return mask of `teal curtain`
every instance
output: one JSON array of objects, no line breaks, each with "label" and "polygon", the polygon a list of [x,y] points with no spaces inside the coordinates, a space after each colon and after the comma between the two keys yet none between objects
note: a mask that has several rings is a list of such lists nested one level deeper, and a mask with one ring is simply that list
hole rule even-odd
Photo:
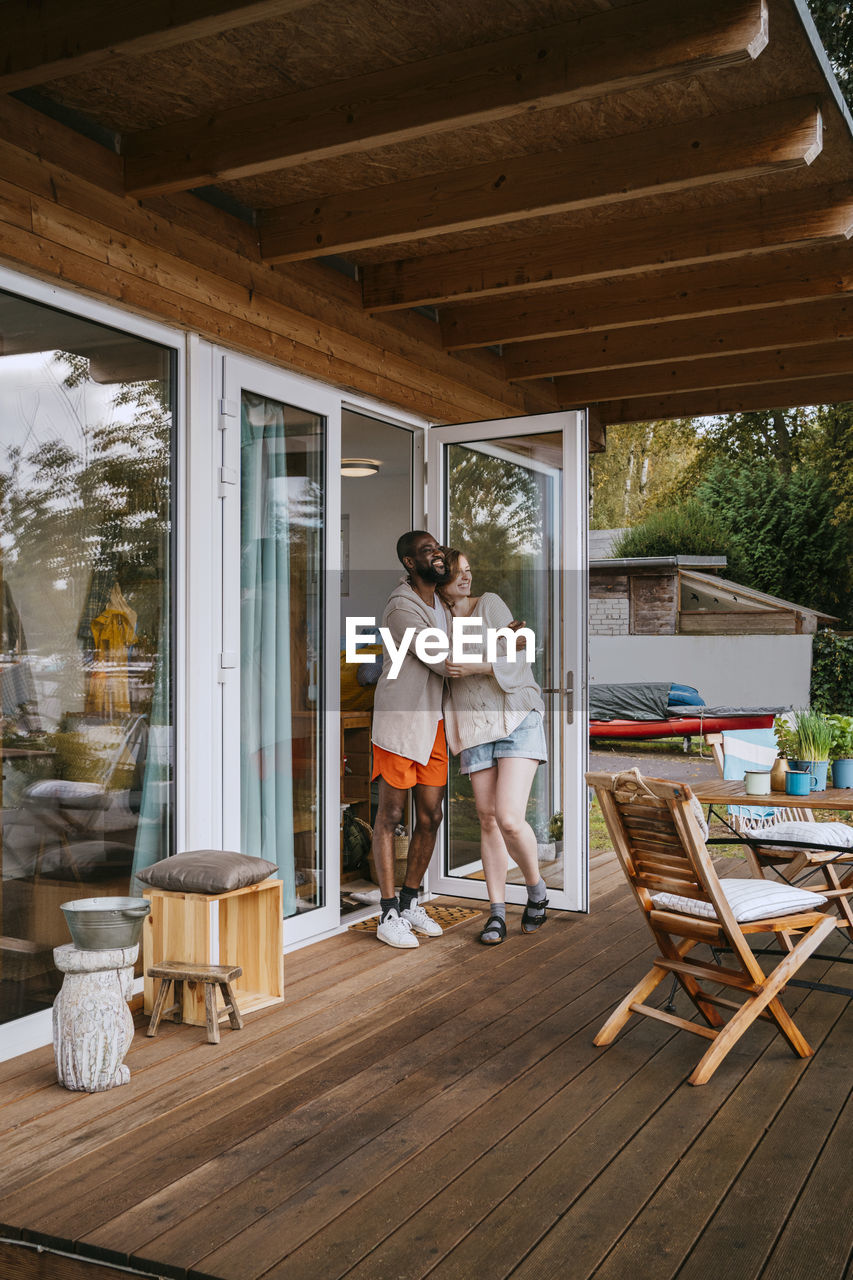
[{"label": "teal curtain", "polygon": [[244,391],[241,406],[241,826],[243,852],[260,856],[277,864],[284,886],[284,915],[296,912],[292,748],[290,628],[290,602],[288,484],[284,413],[282,404]]},{"label": "teal curtain", "polygon": [[173,853],[171,813],[173,769],[173,737],[171,719],[170,676],[171,669],[169,548],[168,543],[163,547],[159,562],[162,567],[161,606],[150,724],[141,716],[133,730],[134,740],[129,745],[142,772],[141,798],[132,866],[131,893],[139,894],[142,887],[134,878],[136,873]]}]

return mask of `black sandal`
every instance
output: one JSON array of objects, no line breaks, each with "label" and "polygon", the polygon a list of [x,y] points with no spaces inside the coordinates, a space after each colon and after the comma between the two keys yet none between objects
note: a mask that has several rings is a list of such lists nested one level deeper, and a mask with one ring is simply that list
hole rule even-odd
[{"label": "black sandal", "polygon": [[[479,937],[479,941],[483,944],[489,946],[499,945],[504,941],[507,932],[505,921],[501,917],[495,916],[491,916],[481,931]],[[496,938],[487,938],[483,935],[497,932],[499,936]]]},{"label": "black sandal", "polygon": [[[522,932],[529,934],[539,929],[546,921],[546,908],[548,904],[548,897],[538,901],[528,900],[523,913],[521,923]],[[536,915],[531,915],[531,909],[537,911]]]}]

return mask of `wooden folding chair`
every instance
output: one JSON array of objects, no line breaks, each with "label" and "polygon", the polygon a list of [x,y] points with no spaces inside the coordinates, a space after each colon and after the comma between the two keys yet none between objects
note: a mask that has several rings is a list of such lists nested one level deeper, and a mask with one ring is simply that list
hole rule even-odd
[{"label": "wooden folding chair", "polygon": [[[594,788],[616,853],[660,950],[649,973],[625,997],[595,1037],[595,1045],[610,1045],[634,1013],[646,1015],[713,1041],[688,1079],[691,1084],[705,1084],[743,1033],[760,1016],[773,1022],[799,1057],[809,1057],[813,1051],[781,1004],[780,993],[806,960],[842,921],[824,911],[825,897],[781,883],[748,879],[719,879],[705,843],[701,808],[687,785],[640,776],[636,770],[623,774],[588,773],[585,780]],[[674,975],[705,1023],[692,1022],[644,1002],[669,973]],[[770,933],[803,935],[766,976],[748,941],[750,935]],[[719,984],[742,996],[742,1003],[705,990],[703,983]],[[710,960],[699,960],[688,954],[700,942],[714,948]],[[732,964],[724,963],[716,953],[724,949],[732,954]],[[726,1023],[718,1010],[733,1011]]]},{"label": "wooden folding chair", "polygon": [[[732,830],[743,843],[748,863],[753,876],[767,878],[768,869],[786,882],[812,882],[811,887],[830,899],[843,920],[849,936],[853,939],[853,849],[843,850],[828,840],[833,824],[817,822],[811,808],[775,807],[769,817],[755,821],[748,806],[732,806],[727,819]],[[705,735],[721,777],[734,777],[726,768],[726,740],[734,736],[720,733]],[[808,838],[786,845],[780,841],[778,827],[791,822],[806,824],[811,828]],[[774,745],[768,752],[767,760],[776,755]],[[766,811],[757,797],[757,812]]]}]

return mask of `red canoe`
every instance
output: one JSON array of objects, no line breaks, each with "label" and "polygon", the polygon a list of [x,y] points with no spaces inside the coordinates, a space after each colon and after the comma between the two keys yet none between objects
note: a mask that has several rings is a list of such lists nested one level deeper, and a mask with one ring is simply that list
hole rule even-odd
[{"label": "red canoe", "polygon": [[696,736],[705,733],[742,729],[772,728],[774,720],[773,713],[750,713],[737,715],[719,716],[696,716],[672,718],[656,721],[620,720],[590,721],[589,732],[591,738],[621,738],[632,739],[667,737]]}]

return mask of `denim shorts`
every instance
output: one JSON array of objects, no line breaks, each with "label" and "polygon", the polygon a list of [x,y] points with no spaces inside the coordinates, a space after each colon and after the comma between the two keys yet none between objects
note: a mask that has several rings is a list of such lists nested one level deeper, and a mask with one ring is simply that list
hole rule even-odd
[{"label": "denim shorts", "polygon": [[490,768],[494,765],[497,759],[511,757],[530,759],[542,762],[547,760],[547,748],[542,713],[532,710],[511,734],[499,740],[464,749],[460,754],[460,770],[464,775]]}]

